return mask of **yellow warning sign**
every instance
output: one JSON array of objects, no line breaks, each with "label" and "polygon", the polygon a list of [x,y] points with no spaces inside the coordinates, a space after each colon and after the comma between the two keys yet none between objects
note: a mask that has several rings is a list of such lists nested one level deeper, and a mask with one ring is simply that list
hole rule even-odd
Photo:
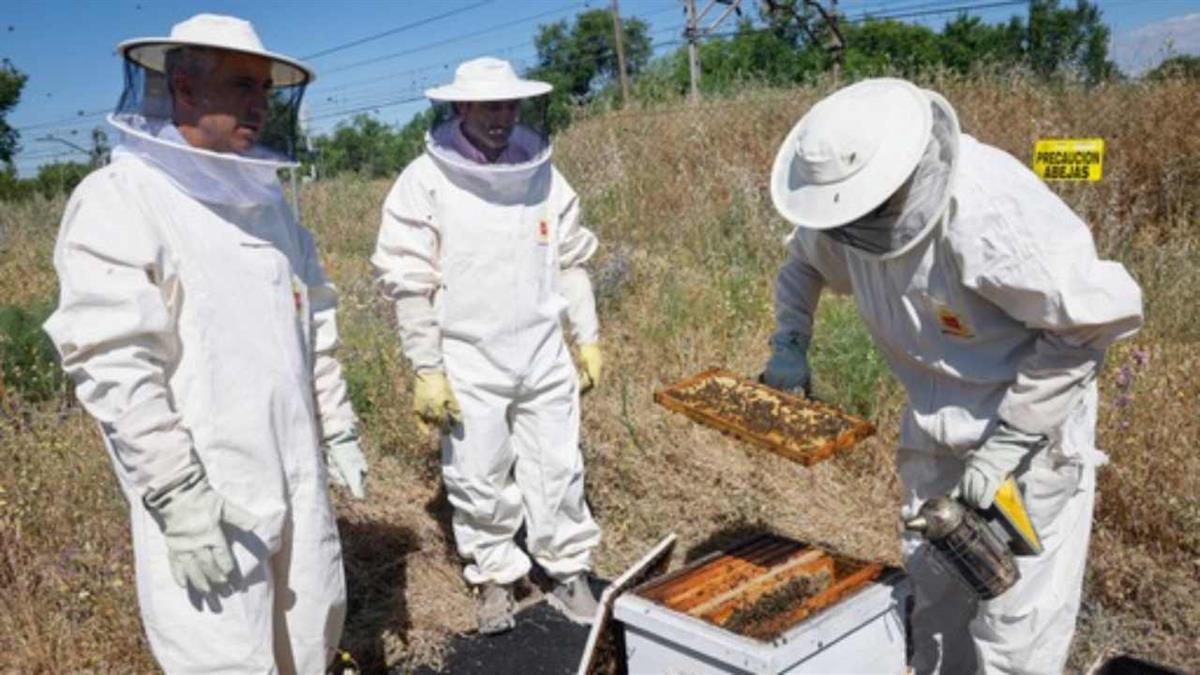
[{"label": "yellow warning sign", "polygon": [[1104,140],[1099,138],[1087,139],[1041,139],[1036,142],[1034,154],[1034,170],[1037,175],[1045,180],[1078,181],[1097,181],[1101,180],[1104,149]]}]

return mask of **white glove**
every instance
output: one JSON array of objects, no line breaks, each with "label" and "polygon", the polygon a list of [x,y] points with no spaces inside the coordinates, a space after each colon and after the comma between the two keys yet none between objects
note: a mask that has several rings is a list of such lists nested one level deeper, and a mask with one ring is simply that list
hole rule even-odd
[{"label": "white glove", "polygon": [[975,508],[986,509],[992,505],[996,491],[1003,481],[1014,472],[1025,458],[1043,447],[1047,440],[1045,436],[1023,432],[1002,421],[982,445],[969,454],[964,472],[954,494],[965,503]]},{"label": "white glove", "polygon": [[326,458],[331,481],[340,486],[347,487],[355,499],[365,499],[365,485],[368,469],[366,461],[359,445],[357,431],[352,429],[328,439],[326,447]]},{"label": "white glove", "polygon": [[256,523],[255,516],[225,500],[213,490],[200,464],[196,463],[162,488],[147,493],[143,499],[145,506],[159,519],[166,541],[171,572],[176,583],[186,588],[189,583],[200,593],[207,594],[230,583],[228,576],[235,568],[228,541],[222,527],[225,523],[243,530],[251,530]]}]

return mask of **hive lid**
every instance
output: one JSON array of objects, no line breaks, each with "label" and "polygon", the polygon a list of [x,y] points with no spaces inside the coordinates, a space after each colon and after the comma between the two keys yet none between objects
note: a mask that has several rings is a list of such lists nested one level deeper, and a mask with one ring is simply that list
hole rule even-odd
[{"label": "hive lid", "polygon": [[619,631],[612,620],[613,606],[617,597],[629,589],[646,583],[665,573],[676,543],[676,533],[671,533],[658,542],[654,547],[610,584],[602,593],[597,613],[591,628],[577,675],[588,675],[619,672],[624,656],[624,648]]}]

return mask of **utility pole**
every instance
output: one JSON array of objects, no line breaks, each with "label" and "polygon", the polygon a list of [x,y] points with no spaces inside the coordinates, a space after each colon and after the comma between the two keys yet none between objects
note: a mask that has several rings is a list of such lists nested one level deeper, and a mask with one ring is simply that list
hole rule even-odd
[{"label": "utility pole", "polygon": [[690,99],[693,103],[699,100],[698,84],[700,75],[697,43],[699,35],[695,4],[695,0],[685,0],[686,20],[685,36],[688,42],[690,85]]},{"label": "utility pole", "polygon": [[[689,47],[690,95],[692,102],[699,100],[699,90],[700,66],[698,52],[698,42],[700,37],[710,35],[730,14],[737,13],[740,17],[741,13],[740,5],[742,0],[710,0],[700,12],[696,13],[695,0],[684,0],[687,19],[685,31],[685,36],[688,41]],[[717,4],[726,5],[726,9],[719,17],[706,27],[700,25],[705,16]]]},{"label": "utility pole", "polygon": [[92,148],[86,148],[78,144],[50,133],[34,139],[41,142],[55,142],[60,143],[82,153],[86,154],[89,158],[89,165],[93,168],[97,168],[106,163],[106,152],[102,152],[101,147],[101,143],[104,139],[104,134],[99,128],[92,130]]},{"label": "utility pole", "polygon": [[839,26],[839,15],[837,9],[837,0],[831,0],[831,11],[827,17],[831,34],[831,43],[829,49],[831,53],[833,62],[833,76],[835,84],[840,82],[840,72],[842,64],[843,54],[845,44]]},{"label": "utility pole", "polygon": [[619,5],[618,0],[612,0],[612,13],[614,24],[614,30],[615,44],[618,62],[618,69],[622,92],[623,107],[628,107],[629,99],[629,89],[623,45],[623,30],[620,18]]}]

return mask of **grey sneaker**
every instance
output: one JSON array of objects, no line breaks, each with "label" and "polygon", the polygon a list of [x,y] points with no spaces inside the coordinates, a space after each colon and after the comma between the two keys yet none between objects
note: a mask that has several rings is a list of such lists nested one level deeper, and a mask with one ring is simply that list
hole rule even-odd
[{"label": "grey sneaker", "polygon": [[514,628],[515,624],[514,612],[515,608],[512,586],[492,583],[487,583],[482,586],[479,596],[479,604],[477,612],[478,629],[481,634],[492,635],[506,632]]},{"label": "grey sneaker", "polygon": [[572,577],[565,581],[557,583],[551,593],[546,596],[548,603],[569,619],[576,623],[589,625],[593,623],[598,609],[598,603],[589,586],[586,574],[581,573]]}]

